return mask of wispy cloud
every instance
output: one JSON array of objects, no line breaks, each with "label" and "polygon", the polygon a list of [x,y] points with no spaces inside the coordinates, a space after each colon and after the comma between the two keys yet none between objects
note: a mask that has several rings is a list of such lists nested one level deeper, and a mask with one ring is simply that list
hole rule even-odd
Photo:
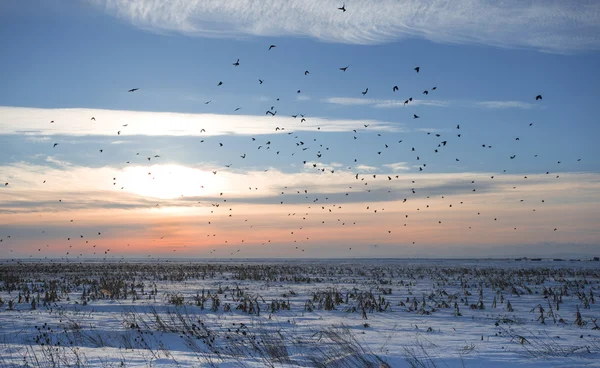
[{"label": "wispy cloud", "polygon": [[445,107],[449,105],[449,101],[431,100],[420,100],[414,99],[407,105],[405,105],[405,100],[391,100],[367,99],[363,98],[341,97],[331,97],[321,100],[327,103],[347,106],[362,105],[367,105],[378,108],[396,108],[406,106],[410,106],[421,105],[428,106]]},{"label": "wispy cloud", "polygon": [[[214,176],[211,164],[183,165],[162,165],[90,168],[50,159],[47,166],[22,163],[0,166],[0,170],[11,184],[0,188],[0,231],[14,235],[4,246],[17,252],[32,252],[44,244],[66,250],[81,233],[87,237],[76,244],[83,250],[94,251],[92,243],[119,251],[128,251],[127,244],[139,244],[143,252],[159,251],[152,242],[163,238],[164,245],[183,244],[217,247],[225,243],[246,245],[268,243],[290,244],[296,241],[331,250],[331,244],[398,244],[413,241],[423,244],[464,245],[487,245],[526,244],[548,241],[597,245],[598,199],[596,194],[600,189],[600,174],[560,173],[560,181],[545,175],[533,175],[524,181],[520,175],[495,174],[496,179],[490,179],[491,173],[422,173],[417,176],[404,171],[407,166],[402,162],[384,165],[374,179],[371,172],[354,177],[356,172],[339,168],[334,173],[303,170],[299,172],[221,170]],[[94,234],[93,242],[83,243]],[[317,164],[335,167],[339,164]],[[103,237],[94,236],[101,230]]]},{"label": "wispy cloud", "polygon": [[554,0],[508,0],[500,2],[489,0],[410,0],[399,2],[395,0],[366,0],[346,3],[348,11],[343,13],[335,9],[340,6],[338,0],[272,0],[268,1],[238,0],[225,1],[211,0],[166,1],[160,0],[88,0],[109,13],[126,20],[138,27],[157,32],[178,32],[192,36],[221,37],[302,35],[326,41],[359,44],[375,44],[410,37],[417,37],[443,43],[471,43],[493,45],[503,47],[524,47],[553,52],[570,52],[582,50],[596,50],[600,48],[600,40],[597,36],[600,32],[600,2],[593,0],[570,1]]},{"label": "wispy cloud", "polygon": [[394,108],[418,106],[448,107],[453,106],[460,107],[477,108],[500,109],[530,109],[538,107],[533,103],[518,101],[471,101],[431,100],[424,100],[414,99],[406,105],[404,100],[387,100],[347,97],[330,97],[322,100],[322,102],[339,105],[348,106],[368,106],[376,108]]},{"label": "wispy cloud", "polygon": [[494,109],[506,109],[510,108],[529,109],[536,107],[533,103],[530,103],[518,101],[483,101],[481,102],[476,102],[475,105],[479,107]]},{"label": "wispy cloud", "polygon": [[376,167],[362,164],[355,167],[360,172],[373,172],[378,170],[378,168]]},{"label": "wispy cloud", "polygon": [[406,171],[410,169],[409,164],[406,162],[398,162],[396,163],[384,164],[383,166],[389,169],[393,172],[396,173],[394,172]]},{"label": "wispy cloud", "polygon": [[305,131],[342,132],[360,128],[367,124],[375,131],[401,131],[397,124],[373,120],[341,120],[311,117],[303,121],[287,116],[222,115],[214,114],[191,114],[164,112],[124,111],[77,108],[73,109],[50,109],[7,107],[0,107],[0,134],[19,134],[37,136],[67,135],[72,136],[112,136],[121,138],[131,135],[162,136],[191,136],[240,135],[282,134],[294,131]]}]

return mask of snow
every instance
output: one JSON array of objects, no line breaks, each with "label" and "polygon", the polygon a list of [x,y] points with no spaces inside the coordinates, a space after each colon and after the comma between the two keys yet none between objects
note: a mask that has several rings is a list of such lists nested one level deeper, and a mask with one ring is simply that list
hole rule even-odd
[{"label": "snow", "polygon": [[[591,261],[439,260],[388,260],[298,260],[140,261],[63,263],[39,262],[4,262],[0,266],[0,366],[169,367],[173,366],[264,367],[386,367],[506,367],[600,367],[600,330],[594,322],[600,315],[597,300],[600,289],[600,263]],[[219,306],[213,310],[213,299],[219,301]]]}]

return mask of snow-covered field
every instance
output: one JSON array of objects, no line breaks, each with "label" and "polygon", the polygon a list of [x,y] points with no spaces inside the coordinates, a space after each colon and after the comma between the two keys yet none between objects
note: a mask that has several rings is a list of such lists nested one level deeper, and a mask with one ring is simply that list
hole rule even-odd
[{"label": "snow-covered field", "polygon": [[600,314],[600,263],[587,261],[402,260],[235,260],[185,262],[181,261],[100,263],[3,262],[0,268],[0,367],[52,367],[75,366],[90,367],[203,366],[226,367],[498,367],[600,367],[600,327],[595,323]]}]

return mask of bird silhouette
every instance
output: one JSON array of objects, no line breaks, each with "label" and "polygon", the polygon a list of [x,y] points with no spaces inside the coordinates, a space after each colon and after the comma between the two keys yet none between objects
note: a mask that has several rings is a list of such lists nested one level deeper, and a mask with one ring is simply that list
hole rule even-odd
[{"label": "bird silhouette", "polygon": [[543,99],[542,98],[542,96],[540,95],[538,95],[535,97],[536,101],[539,100]]},{"label": "bird silhouette", "polygon": [[363,96],[367,94],[369,89],[367,87],[366,90],[362,92],[361,92]]},{"label": "bird silhouette", "polygon": [[134,88],[127,91],[130,92],[134,92],[140,89],[138,88]]},{"label": "bird silhouette", "polygon": [[233,67],[234,66],[236,67],[240,65],[239,60],[240,60],[239,57],[235,63],[233,63]]},{"label": "bird silhouette", "polygon": [[345,3],[341,6],[343,7],[340,7],[337,9],[343,11],[341,12],[346,12]]},{"label": "bird silhouette", "polygon": [[418,74],[420,70],[420,67],[415,67],[414,69]]},{"label": "bird silhouette", "polygon": [[[393,87],[393,92],[399,91],[397,90],[399,89],[397,85]],[[407,101],[405,101],[405,104],[409,102]]]},{"label": "bird silhouette", "polygon": [[349,65],[345,67],[341,67],[338,69],[344,72],[346,72],[347,68],[348,70]]},{"label": "bird silhouette", "polygon": [[277,47],[276,46],[276,45],[273,44],[269,46],[268,50],[270,50]]}]

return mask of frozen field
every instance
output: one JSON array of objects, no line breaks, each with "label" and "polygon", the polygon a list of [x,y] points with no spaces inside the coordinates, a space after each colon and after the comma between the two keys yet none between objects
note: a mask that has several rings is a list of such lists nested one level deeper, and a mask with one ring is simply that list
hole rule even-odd
[{"label": "frozen field", "polygon": [[600,328],[595,322],[599,316],[600,270],[598,262],[552,261],[328,260],[247,260],[230,261],[95,263],[28,263],[6,262],[0,264],[0,367],[63,367],[70,366],[93,367],[200,367],[389,367],[600,367]]}]

